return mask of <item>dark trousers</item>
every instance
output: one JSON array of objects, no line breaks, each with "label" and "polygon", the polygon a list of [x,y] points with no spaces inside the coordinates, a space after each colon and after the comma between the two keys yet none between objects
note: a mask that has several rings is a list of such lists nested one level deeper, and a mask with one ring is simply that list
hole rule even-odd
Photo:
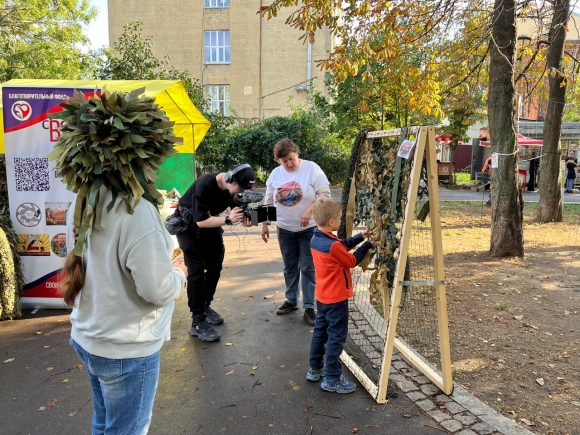
[{"label": "dark trousers", "polygon": [[527,191],[535,191],[536,185],[536,171],[534,170],[530,170],[529,173],[529,181],[527,185]]},{"label": "dark trousers", "polygon": [[[340,356],[344,348],[346,342],[348,331],[348,300],[330,304],[324,304],[317,300],[317,315],[311,345],[309,362],[312,369],[319,370],[325,367],[325,377],[329,380],[338,380],[342,374],[342,369],[340,361]],[[326,353],[326,362],[324,365],[324,357]]]},{"label": "dark trousers", "polygon": [[193,315],[203,314],[206,305],[210,305],[214,297],[221,272],[225,251],[222,234],[218,229],[212,229],[200,239],[192,235],[189,231],[177,236],[180,248],[184,251],[184,262],[188,270],[188,282],[187,286],[188,304],[190,310]]}]

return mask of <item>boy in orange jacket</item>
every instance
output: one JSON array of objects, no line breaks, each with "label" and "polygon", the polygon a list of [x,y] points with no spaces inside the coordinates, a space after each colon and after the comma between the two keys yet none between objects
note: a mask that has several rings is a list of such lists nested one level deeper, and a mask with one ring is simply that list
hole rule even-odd
[{"label": "boy in orange jacket", "polygon": [[[341,393],[352,393],[357,386],[344,378],[339,358],[344,348],[348,331],[348,299],[353,295],[352,280],[350,269],[360,263],[369,249],[375,245],[368,240],[353,253],[347,252],[373,234],[368,231],[340,241],[332,232],[337,230],[341,224],[342,206],[338,201],[327,198],[318,198],[314,204],[313,217],[318,227],[314,232],[311,245],[315,268],[317,312],[310,352],[310,367],[305,379],[315,382],[324,377],[321,388],[326,391]],[[327,361],[324,365],[324,355]]]}]

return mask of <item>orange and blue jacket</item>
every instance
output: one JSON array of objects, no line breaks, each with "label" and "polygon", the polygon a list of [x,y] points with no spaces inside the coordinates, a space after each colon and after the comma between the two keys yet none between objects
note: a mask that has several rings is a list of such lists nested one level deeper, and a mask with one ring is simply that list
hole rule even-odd
[{"label": "orange and blue jacket", "polygon": [[332,234],[315,228],[313,237],[311,241],[311,250],[315,266],[316,284],[316,300],[325,304],[337,303],[348,299],[353,295],[352,280],[350,269],[360,263],[372,245],[368,240],[353,253],[347,252],[363,241],[362,233],[353,237],[341,240]]}]

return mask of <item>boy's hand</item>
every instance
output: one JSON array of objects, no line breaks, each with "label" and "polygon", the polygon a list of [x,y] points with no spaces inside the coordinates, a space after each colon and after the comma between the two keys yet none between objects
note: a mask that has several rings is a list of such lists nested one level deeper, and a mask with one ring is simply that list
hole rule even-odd
[{"label": "boy's hand", "polygon": [[369,230],[362,232],[363,238],[370,239],[370,238],[373,234],[374,233],[370,230]]}]

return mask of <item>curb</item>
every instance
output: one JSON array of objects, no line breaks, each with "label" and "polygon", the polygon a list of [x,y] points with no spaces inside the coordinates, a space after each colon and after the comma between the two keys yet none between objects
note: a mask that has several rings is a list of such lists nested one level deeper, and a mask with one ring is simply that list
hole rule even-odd
[{"label": "curb", "polygon": [[535,435],[534,433],[521,426],[514,421],[502,415],[488,405],[484,403],[462,387],[454,383],[454,389],[451,395],[445,395],[427,378],[408,364],[396,351],[392,359],[392,365],[389,380],[395,383],[400,391],[406,394],[409,399],[448,432],[458,435]]}]

